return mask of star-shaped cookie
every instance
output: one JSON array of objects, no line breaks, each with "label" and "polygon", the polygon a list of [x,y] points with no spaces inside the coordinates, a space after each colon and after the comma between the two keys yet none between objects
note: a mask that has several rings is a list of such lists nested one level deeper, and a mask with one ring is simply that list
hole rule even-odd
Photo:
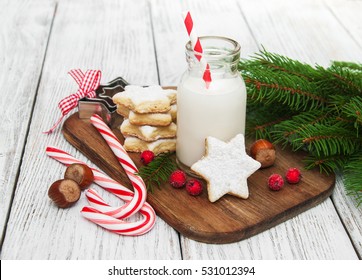
[{"label": "star-shaped cookie", "polygon": [[238,134],[229,142],[224,142],[213,137],[207,137],[206,142],[206,153],[204,157],[191,166],[191,170],[192,170],[201,176],[207,181],[208,195],[210,201],[214,202],[226,194],[230,194],[236,196],[246,199],[249,195],[247,180],[248,177],[260,168],[261,164],[246,154],[244,135]]},{"label": "star-shaped cookie", "polygon": [[143,114],[146,113],[163,113],[168,112],[171,108],[171,104],[174,104],[176,101],[176,95],[177,91],[174,89],[164,89],[158,85],[154,85],[146,87],[132,85],[125,86],[125,90],[114,95],[112,99],[115,104],[120,104],[137,113]]}]

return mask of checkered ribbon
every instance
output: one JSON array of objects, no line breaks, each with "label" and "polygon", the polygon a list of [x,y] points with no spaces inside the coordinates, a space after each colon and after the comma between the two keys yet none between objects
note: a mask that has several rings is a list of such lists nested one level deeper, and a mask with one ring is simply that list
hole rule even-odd
[{"label": "checkered ribbon", "polygon": [[78,105],[79,99],[86,97],[92,98],[96,96],[95,90],[99,87],[100,82],[101,78],[101,71],[97,70],[87,70],[85,74],[79,69],[73,69],[68,73],[72,76],[79,86],[79,88],[77,92],[63,99],[58,103],[58,107],[60,108],[62,116],[60,118],[53,126],[50,130],[43,133],[49,134],[53,132],[53,131],[67,114]]}]

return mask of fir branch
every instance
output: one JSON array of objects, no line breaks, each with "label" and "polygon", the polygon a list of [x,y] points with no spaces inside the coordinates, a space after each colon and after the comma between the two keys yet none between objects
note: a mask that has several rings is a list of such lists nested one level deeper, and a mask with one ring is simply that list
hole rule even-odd
[{"label": "fir branch", "polygon": [[361,205],[362,203],[362,171],[361,173],[362,167],[362,153],[360,150],[360,152],[351,157],[347,164],[345,164],[343,171],[343,179],[347,195],[353,196],[357,204],[357,207]]},{"label": "fir branch", "polygon": [[357,71],[362,72],[362,64],[353,62],[339,61],[333,61],[332,64],[332,66],[336,67],[345,68],[349,69],[353,71]]},{"label": "fir branch", "polygon": [[335,113],[336,114],[340,116],[342,114],[341,111],[344,105],[345,106],[351,100],[351,96],[350,96],[343,94],[334,94],[336,89],[334,86],[334,90],[331,89],[332,94],[328,97],[328,102],[327,106],[329,109],[334,111]]},{"label": "fir branch", "polygon": [[341,94],[341,90],[345,95],[350,96],[354,96],[362,94],[362,73],[345,67],[341,67],[334,65],[332,65],[326,69],[320,66],[317,66],[317,70],[321,73],[322,77],[319,81],[320,87],[328,93],[335,92],[337,88]]},{"label": "fir branch", "polygon": [[151,162],[147,165],[143,166],[139,169],[138,175],[141,176],[145,183],[148,191],[153,192],[153,187],[161,187],[162,183],[166,182],[171,174],[176,168],[176,164],[173,156],[174,152],[170,153],[163,153],[159,155]]},{"label": "fir branch", "polygon": [[312,155],[309,155],[303,160],[305,164],[305,168],[309,170],[315,168],[319,168],[319,169],[321,173],[330,174],[336,172],[337,170],[341,170],[347,161],[347,159],[345,156],[337,155],[326,157],[320,157]]},{"label": "fir branch", "polygon": [[259,102],[263,102],[266,104],[277,103],[288,106],[291,109],[295,111],[304,110],[312,110],[321,107],[326,101],[316,85],[296,76],[291,77],[286,73],[282,72],[280,73],[272,71],[268,69],[261,69],[255,67],[241,73],[244,78],[251,100],[252,99]]},{"label": "fir branch", "polygon": [[275,125],[275,128],[273,132],[273,137],[276,143],[283,143],[284,146],[290,144],[294,150],[298,150],[306,145],[304,142],[300,140],[300,134],[305,130],[307,126],[312,126],[316,124],[322,124],[329,123],[327,110],[317,110],[313,111],[303,112],[292,117],[291,119],[283,121]]},{"label": "fir branch", "polygon": [[253,66],[260,67],[265,69],[267,68],[278,73],[283,72],[295,76],[302,78],[308,81],[313,81],[314,77],[319,75],[318,71],[309,65],[292,59],[288,57],[277,54],[272,53],[268,52],[263,46],[263,49],[257,54],[251,57],[251,60],[241,61],[239,65],[239,70],[248,69]]},{"label": "fir branch", "polygon": [[349,102],[342,107],[342,113],[348,118],[349,118],[353,119],[355,128],[357,133],[357,138],[358,136],[359,128],[362,124],[362,98],[361,96],[357,96],[352,98],[351,97],[350,102]]},{"label": "fir branch", "polygon": [[324,156],[326,157],[340,154],[341,155],[350,155],[357,151],[361,147],[360,140],[356,139],[354,131],[347,128],[341,123],[337,123],[332,126],[317,123],[313,125],[305,125],[303,130],[299,132],[300,137],[295,141],[300,141],[306,145],[308,151],[318,156]]},{"label": "fir branch", "polygon": [[254,122],[248,123],[247,130],[247,136],[253,135],[256,139],[263,138],[271,140],[273,139],[273,129],[275,125],[283,121],[285,119],[281,118],[273,121],[271,121],[260,123],[256,123]]},{"label": "fir branch", "polygon": [[238,68],[246,83],[248,96],[247,111],[247,129],[250,134],[254,134],[256,138],[266,138],[278,143],[291,146],[294,150],[305,149],[310,153],[305,162],[307,168],[319,168],[321,172],[328,173],[342,170],[345,174],[345,185],[347,193],[356,197],[358,205],[362,204],[362,154],[362,141],[359,134],[362,124],[362,64],[349,62],[333,62],[331,66],[326,68],[317,65],[313,67],[289,58],[263,50],[248,60],[240,61]]},{"label": "fir branch", "polygon": [[257,102],[254,102],[248,99],[247,107],[246,122],[246,134],[248,137],[252,137],[256,139],[263,138],[267,139],[272,140],[272,133],[276,124],[289,119],[293,116],[293,112],[291,112],[287,106],[281,108],[272,104],[268,106],[268,105]]}]

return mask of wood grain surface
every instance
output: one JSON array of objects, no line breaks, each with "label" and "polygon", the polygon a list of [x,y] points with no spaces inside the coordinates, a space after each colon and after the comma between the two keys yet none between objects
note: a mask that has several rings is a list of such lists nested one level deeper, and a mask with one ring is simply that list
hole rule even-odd
[{"label": "wood grain surface", "polygon": [[[184,189],[175,189],[166,182],[159,188],[155,188],[153,192],[148,192],[148,201],[155,209],[158,215],[175,229],[188,238],[207,243],[226,243],[235,242],[250,237],[274,226],[320,203],[332,193],[335,181],[334,175],[327,176],[318,172],[317,170],[309,171],[303,169],[303,163],[304,153],[295,152],[277,147],[277,158],[275,163],[272,167],[259,170],[249,177],[248,182],[250,193],[249,198],[245,200],[233,196],[227,195],[212,204],[208,201],[206,189],[200,196],[195,197],[188,195]],[[63,123],[63,134],[69,142],[83,153],[95,164],[117,181],[129,187],[130,182],[116,158],[104,140],[88,120],[80,119],[76,112]],[[289,167],[296,167],[302,170],[303,176],[302,181],[295,185],[286,184],[279,192],[270,191],[267,184],[268,177],[273,173],[284,174]],[[124,140],[119,130],[119,124],[122,118],[114,114],[114,118],[120,120],[114,122],[113,131],[122,144]],[[129,153],[136,165],[141,166],[140,153]]]},{"label": "wood grain surface", "polygon": [[[77,91],[77,83],[67,74],[70,69],[102,69],[102,81],[109,81],[118,76],[123,76],[131,83],[158,84],[156,60],[152,38],[152,32],[147,1],[89,0],[63,0],[58,2],[54,19],[39,86],[27,138],[15,193],[9,214],[4,242],[1,249],[1,259],[163,259],[180,259],[182,255],[180,250],[178,233],[161,219],[149,234],[133,238],[109,233],[82,218],[79,210],[88,203],[83,195],[74,207],[61,211],[48,199],[47,190],[52,183],[64,175],[64,166],[46,156],[45,149],[48,145],[56,146],[87,162],[63,137],[60,125],[50,136],[42,133],[50,128],[61,115],[57,104],[63,98]],[[121,201],[105,191],[104,198],[115,206]],[[19,114],[16,120],[19,125],[29,118]],[[15,5],[15,1],[9,1],[9,8],[16,8],[22,1]],[[8,99],[7,105],[10,109],[13,103],[18,106],[14,99]],[[11,130],[16,138],[19,131]],[[24,110],[31,105],[23,104]],[[26,98],[26,89],[21,89]],[[13,107],[21,112],[21,107]],[[34,70],[28,70],[30,75]],[[14,148],[18,154],[22,153]]]},{"label": "wood grain surface", "polygon": [[[361,0],[224,0],[137,0],[0,0],[2,23],[0,27],[0,83],[1,87],[0,158],[0,229],[3,233],[0,251],[0,259],[184,259],[188,260],[253,259],[362,259],[362,207],[356,208],[354,200],[345,193],[342,174],[337,174],[333,195],[316,206],[278,225],[242,241],[223,245],[198,242],[178,233],[161,219],[157,219],[154,229],[146,235],[132,238],[112,234],[81,218],[79,211],[87,203],[84,197],[71,209],[60,211],[49,200],[46,194],[51,183],[63,176],[64,167],[44,154],[45,147],[49,145],[61,148],[86,162],[91,162],[67,142],[58,128],[51,136],[40,133],[50,128],[59,116],[58,101],[76,91],[76,84],[66,73],[73,68],[102,70],[102,83],[122,75],[129,83],[146,84],[177,85],[181,75],[186,68],[184,45],[188,39],[182,21],[181,12],[189,8],[193,13],[199,35],[221,35],[236,39],[242,45],[242,57],[247,58],[257,52],[260,47],[307,62],[326,66],[333,60],[362,61],[362,41]],[[105,191],[104,198],[115,206],[120,202]]]},{"label": "wood grain surface", "polygon": [[1,115],[0,130],[0,242],[2,242],[6,221],[11,205],[23,152],[24,146],[26,142],[27,132],[32,113],[32,108],[37,92],[37,88],[41,74],[48,39],[56,5],[53,1],[38,0],[34,1],[0,1],[0,13],[2,20],[0,27],[0,83],[1,87],[0,100]]}]

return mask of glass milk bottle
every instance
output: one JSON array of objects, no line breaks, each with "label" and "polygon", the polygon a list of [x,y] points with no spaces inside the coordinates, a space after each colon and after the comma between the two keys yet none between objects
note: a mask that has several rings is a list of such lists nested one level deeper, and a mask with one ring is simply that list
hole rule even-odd
[{"label": "glass milk bottle", "polygon": [[184,170],[189,171],[189,167],[204,156],[205,150],[205,140],[209,135],[224,141],[228,141],[238,134],[245,134],[246,100],[246,90],[244,82],[237,68],[240,56],[240,45],[235,41],[229,38],[213,36],[200,37],[201,44],[203,48],[203,55],[210,67],[211,71],[211,82],[207,90],[203,77],[203,66],[196,58],[190,41],[186,45],[186,57],[188,64],[188,69],[183,75],[180,83],[178,87],[177,98],[177,136],[176,153],[178,165]]}]

